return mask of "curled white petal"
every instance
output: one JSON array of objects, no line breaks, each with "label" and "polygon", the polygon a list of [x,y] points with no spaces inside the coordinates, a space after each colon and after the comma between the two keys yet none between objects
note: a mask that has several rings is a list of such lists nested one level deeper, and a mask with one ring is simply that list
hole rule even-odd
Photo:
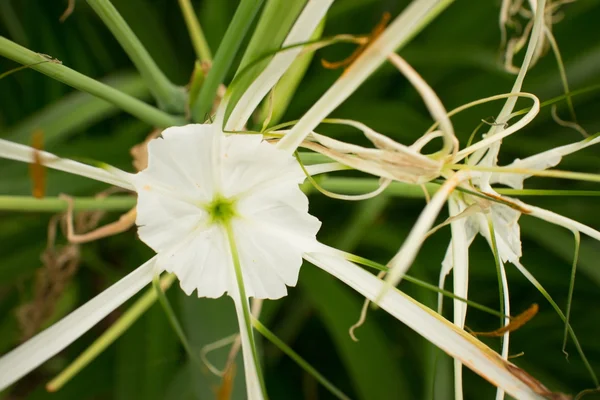
[{"label": "curled white petal", "polygon": [[[454,294],[466,299],[468,291],[468,278],[469,264],[468,251],[470,243],[467,236],[466,223],[466,219],[459,218],[451,221],[451,234],[452,232],[451,248],[453,271]],[[467,304],[457,299],[453,299],[454,317],[454,322],[459,328],[464,328],[467,310]],[[462,364],[460,360],[454,359],[455,377],[455,399],[459,400],[463,398],[462,373]],[[451,218],[460,214],[466,208],[465,204],[454,197],[449,197],[449,210]]]},{"label": "curled white petal", "polygon": [[161,272],[155,269],[155,257],[147,262],[82,306],[58,322],[0,358],[0,391],[19,379],[58,353],[86,332],[92,327],[149,283],[155,274]]}]

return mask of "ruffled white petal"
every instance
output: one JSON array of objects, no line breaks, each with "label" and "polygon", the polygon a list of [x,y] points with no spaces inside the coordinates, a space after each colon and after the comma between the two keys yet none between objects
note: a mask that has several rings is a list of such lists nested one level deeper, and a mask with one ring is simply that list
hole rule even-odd
[{"label": "ruffled white petal", "polygon": [[225,293],[232,295],[237,292],[237,284],[231,285],[232,257],[224,224],[209,215],[210,205],[215,201],[224,199],[231,204],[233,214],[230,221],[239,254],[246,293],[249,297],[275,299],[287,295],[287,286],[296,285],[302,260],[303,244],[315,242],[320,222],[308,214],[308,199],[297,185],[306,178],[294,157],[262,140],[262,135],[234,135],[226,136],[213,125],[189,125],[184,127],[170,128],[163,132],[163,138],[149,142],[149,167],[135,176],[134,182],[138,191],[138,232],[141,239],[159,253],[158,264],[178,277],[182,288],[188,295],[195,291],[199,297],[219,297]]},{"label": "ruffled white petal", "polygon": [[266,185],[271,186],[275,183],[280,181],[298,184],[304,181],[305,176],[296,159],[291,155],[262,140],[262,135],[232,135],[225,138],[222,149],[221,184],[222,195],[228,198],[239,195]]},{"label": "ruffled white petal", "polygon": [[58,322],[0,358],[0,391],[19,379],[58,353],[86,332],[92,327],[149,283],[155,274],[161,272],[155,269],[155,257],[144,264],[91,300]]},{"label": "ruffled white petal", "polygon": [[131,181],[132,175],[112,167],[105,169],[95,167],[67,159],[61,158],[51,153],[43,151],[39,151],[29,146],[11,142],[6,140],[0,139],[0,158],[4,158],[29,163],[35,162],[34,158],[34,154],[38,154],[40,163],[47,167],[100,181],[129,190],[134,190]]},{"label": "ruffled white petal", "polygon": [[135,183],[138,193],[147,187],[160,186],[174,195],[182,195],[198,201],[209,201],[213,196],[215,191],[212,173],[214,169],[213,150],[213,144],[215,140],[221,140],[223,135],[210,124],[192,124],[184,126],[168,128],[162,132],[162,137],[150,141],[148,145],[148,167],[136,175]]},{"label": "ruffled white petal", "polygon": [[[506,366],[510,364],[474,337],[455,326],[436,313],[396,289],[386,291],[378,304],[382,308],[401,321],[451,356],[455,358],[493,384],[503,389],[512,396],[519,399],[544,399],[541,395],[536,394],[526,383],[511,373]],[[352,263],[334,255],[327,247],[323,246],[322,252],[305,254],[306,259],[347,284],[372,301],[376,299],[383,289],[385,284],[373,275]]]}]

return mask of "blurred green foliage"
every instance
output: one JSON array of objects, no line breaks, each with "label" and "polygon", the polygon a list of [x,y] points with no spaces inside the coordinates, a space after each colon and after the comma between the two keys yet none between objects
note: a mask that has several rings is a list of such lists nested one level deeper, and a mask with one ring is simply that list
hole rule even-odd
[{"label": "blurred green foliage", "polygon": [[[442,399],[452,398],[452,364],[446,356],[382,311],[370,311],[366,326],[357,329],[358,343],[352,342],[346,330],[357,319],[362,300],[355,292],[308,264],[301,271],[300,284],[284,300],[266,303],[264,323],[353,399],[425,398]],[[119,315],[118,311],[71,346],[16,385],[11,398],[44,399],[186,399],[211,398],[221,380],[190,365],[160,306],[156,305],[119,340],[58,393],[46,393],[43,385],[97,337]],[[129,148],[142,141],[152,128],[107,104],[26,68],[0,81],[0,137],[27,143],[35,128],[45,132],[47,149],[62,155],[98,159],[132,171]],[[498,21],[499,1],[458,0],[401,53],[432,86],[449,109],[479,98],[509,91],[514,77],[501,69]],[[53,56],[72,68],[150,102],[149,94],[122,49],[85,2],[77,1],[75,11],[64,23],[58,22],[67,1],[0,0],[0,34],[37,52]],[[312,195],[310,211],[324,222],[320,240],[385,263],[399,247],[424,204],[422,199],[380,198],[355,204]],[[541,313],[511,336],[511,354],[525,353],[512,360],[554,390],[575,394],[593,384],[571,344],[568,360],[561,351],[563,324],[542,297],[510,264],[507,268],[513,310],[517,313],[538,302]],[[0,353],[17,345],[22,335],[14,310],[32,299],[35,274],[42,266],[39,257],[46,245],[49,214],[0,212]],[[402,143],[413,142],[432,122],[416,91],[390,65],[385,65],[332,115],[361,121]],[[175,0],[112,0],[164,73],[176,84],[186,85],[193,69],[194,53],[179,9]],[[51,320],[68,312],[147,259],[151,254],[132,231],[82,246],[79,270],[66,284]],[[599,2],[582,0],[564,7],[564,19],[553,27],[573,90],[600,83]],[[563,307],[566,303],[574,240],[569,232],[524,216],[521,220],[524,251],[523,262]],[[600,244],[583,237],[571,322],[596,372],[600,374]],[[168,293],[195,349],[231,334],[237,330],[229,299],[211,300],[188,297],[174,288]],[[267,387],[272,398],[301,399],[329,398],[330,394],[269,343],[262,343]],[[337,0],[328,16],[323,36],[341,33],[368,33],[386,10],[396,16],[408,1],[386,0]],[[504,141],[500,163],[580,139],[578,132],[557,125],[545,107],[531,126]],[[353,52],[351,45],[338,45],[318,51],[283,120],[299,118],[341,72],[323,69],[318,59],[339,60]],[[470,298],[498,309],[496,269],[487,245],[480,237],[471,249]],[[193,2],[209,44],[214,53],[236,9],[237,0],[206,0]],[[600,228],[600,214],[596,198],[559,197],[522,199]],[[447,228],[427,240],[410,273],[435,284],[450,235]],[[562,94],[556,62],[550,52],[530,72],[523,87],[543,100]],[[48,172],[48,194],[91,195],[103,189],[102,184],[56,172]],[[0,194],[28,195],[31,189],[26,165],[0,160]],[[591,134],[600,130],[600,93],[592,92],[573,98],[579,121]],[[497,114],[501,104],[494,102],[454,117],[457,134],[463,144],[480,120]],[[560,168],[599,173],[599,149],[593,147],[566,159]],[[464,373],[466,399],[492,399],[495,389],[471,372]],[[539,178],[528,180],[530,188],[597,189],[597,185]],[[474,311],[469,312],[466,325],[477,331],[497,329],[497,318]],[[400,288],[430,307],[435,307],[436,295],[405,282]],[[358,133],[324,125],[322,132],[363,144],[364,140]],[[233,398],[244,398],[240,359]],[[221,366],[228,352],[224,349],[208,355],[212,361]],[[18,66],[10,61],[1,59],[0,73]],[[103,224],[119,217],[111,212],[102,219]],[[498,339],[483,339],[498,350]],[[568,115],[564,104],[560,104],[559,115]]]}]

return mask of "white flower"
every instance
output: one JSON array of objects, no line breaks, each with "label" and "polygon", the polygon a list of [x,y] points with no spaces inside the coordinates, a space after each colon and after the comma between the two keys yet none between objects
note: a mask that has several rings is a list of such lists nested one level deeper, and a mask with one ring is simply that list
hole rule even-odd
[{"label": "white flower", "polygon": [[232,259],[225,224],[231,224],[239,254],[247,296],[262,299],[276,299],[287,295],[286,285],[292,286],[296,284],[302,260],[302,244],[314,241],[321,222],[308,214],[308,199],[298,186],[306,177],[294,157],[262,140],[262,135],[225,135],[214,125],[188,125],[166,129],[161,138],[151,141],[148,147],[149,157],[148,168],[134,176],[133,183],[138,193],[138,214],[137,221],[139,237],[158,253],[157,263],[168,271],[176,274],[184,291],[189,295],[196,289],[198,297],[216,297],[236,291]]}]

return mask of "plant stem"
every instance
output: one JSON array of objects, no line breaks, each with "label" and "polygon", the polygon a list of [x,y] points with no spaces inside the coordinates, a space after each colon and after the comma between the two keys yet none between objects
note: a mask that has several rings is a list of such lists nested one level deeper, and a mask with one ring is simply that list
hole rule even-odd
[{"label": "plant stem", "polygon": [[[0,210],[5,211],[49,212],[59,212],[67,210],[67,202],[57,197],[47,197],[42,199],[38,199],[30,196],[0,196]],[[115,196],[111,197],[103,198],[84,197],[74,198],[74,211],[100,210],[107,211],[123,211],[134,207],[136,203],[136,198],[132,196]]]},{"label": "plant stem", "polygon": [[192,119],[197,122],[202,122],[207,119],[209,111],[211,111],[218,87],[223,81],[230,67],[237,52],[243,41],[244,37],[261,5],[264,0],[241,0],[234,16],[224,36],[216,54],[213,64],[207,76],[192,110]]},{"label": "plant stem", "polygon": [[[232,257],[237,287],[239,293],[231,295],[240,297],[237,301],[234,297],[234,302],[239,301],[241,305],[243,316],[243,326],[240,322],[240,335],[245,335],[242,331],[244,328],[248,337],[252,359],[250,363],[254,364],[259,385],[265,399],[267,398],[265,385],[257,349],[252,328],[252,318],[248,303],[248,298],[246,294],[243,277],[243,273],[232,225],[230,221],[223,222],[223,227],[226,233]],[[246,382],[247,387],[251,386],[250,382]],[[235,311],[239,313],[237,305]],[[249,378],[248,372],[245,378]],[[243,345],[243,338],[242,336],[242,347]]]},{"label": "plant stem", "polygon": [[183,89],[172,84],[159,68],[143,45],[123,18],[109,0],[86,0],[91,7],[98,15],[121,45],[142,76],[153,95],[157,101],[160,108],[178,114],[184,114],[185,101],[185,93]]},{"label": "plant stem", "polygon": [[212,54],[205,37],[190,0],[179,0],[179,4],[188,30],[192,44],[196,53],[197,57],[200,61],[208,63],[212,61]]},{"label": "plant stem", "polygon": [[338,399],[350,399],[345,394],[328,380],[291,348],[280,339],[257,319],[252,317],[252,323],[256,330],[288,356],[296,362],[299,366],[316,379]]},{"label": "plant stem", "polygon": [[155,126],[164,128],[185,123],[183,119],[166,113],[118,90],[86,76],[63,65],[58,61],[25,48],[3,37],[0,37],[0,55],[21,64],[28,65],[33,69],[74,88],[91,94],[112,103],[143,121]]}]

